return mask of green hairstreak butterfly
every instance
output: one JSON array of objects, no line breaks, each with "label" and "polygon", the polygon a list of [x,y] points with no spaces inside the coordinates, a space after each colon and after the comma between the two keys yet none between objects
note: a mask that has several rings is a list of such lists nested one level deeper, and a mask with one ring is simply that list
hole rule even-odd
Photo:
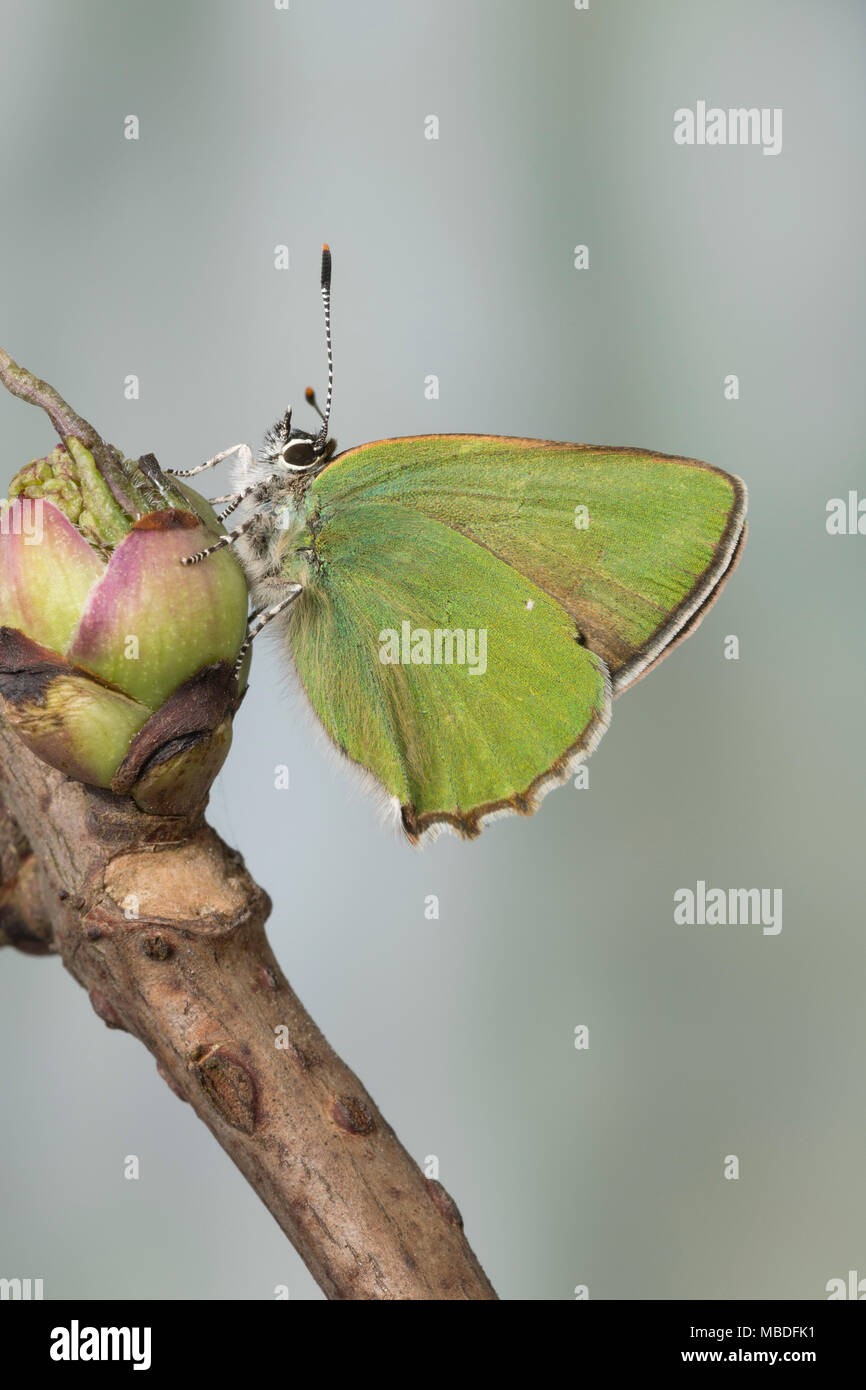
[{"label": "green hairstreak butterfly", "polygon": [[311,390],[305,394],[322,421],[316,434],[293,427],[291,408],[268,433],[258,460],[241,444],[178,476],[191,476],[234,454],[237,460],[235,492],[216,501],[247,509],[241,524],[184,563],[199,563],[223,545],[235,543],[256,603],[247,645],[267,622],[277,621],[307,700],[333,745],[381,790],[413,843],[444,826],[470,838],[497,813],[532,813],[545,793],[591,753],[609,724],[612,699],[649,671],[700,622],[737,562],[745,537],[746,488],[739,479],[703,462],[636,449],[484,435],[446,434],[384,439],[337,454],[328,432],[333,390],[330,314],[331,256],[324,247],[321,278],[328,358],[327,402],[321,411]]}]

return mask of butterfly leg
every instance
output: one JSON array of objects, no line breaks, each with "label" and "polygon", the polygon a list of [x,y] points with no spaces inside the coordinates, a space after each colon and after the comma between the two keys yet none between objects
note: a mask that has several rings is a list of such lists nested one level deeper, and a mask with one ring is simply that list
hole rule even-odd
[{"label": "butterfly leg", "polygon": [[218,519],[223,522],[241,503],[247,497],[257,490],[258,484],[253,483],[239,492],[208,499],[211,505],[219,503],[229,503],[222,511],[217,513]]},{"label": "butterfly leg", "polygon": [[182,478],[192,477],[215,466],[232,455],[238,454],[241,458],[245,471],[249,470],[253,463],[253,456],[250,448],[246,443],[234,445],[227,449],[222,451],[202,464],[187,470],[163,470],[172,476]]},{"label": "butterfly leg", "polygon": [[256,520],[255,514],[229,532],[222,536],[212,545],[192,555],[181,557],[181,563],[185,565],[197,564],[223,548],[234,543]]},{"label": "butterfly leg", "polygon": [[260,610],[255,614],[246,638],[239,651],[234,668],[234,675],[238,674],[253,640],[264,627],[295,601],[302,591],[302,585],[295,585],[286,597],[270,607]]}]

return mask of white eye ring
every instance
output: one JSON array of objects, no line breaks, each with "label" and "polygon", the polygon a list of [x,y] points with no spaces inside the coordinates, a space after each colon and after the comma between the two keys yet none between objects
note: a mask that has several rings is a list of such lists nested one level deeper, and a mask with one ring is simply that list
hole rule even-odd
[{"label": "white eye ring", "polygon": [[294,440],[287,443],[280,452],[280,461],[287,470],[295,472],[306,472],[312,467],[316,461],[314,457],[302,463],[294,463],[289,461],[293,452],[301,452],[301,448],[310,448],[309,441],[305,440]]}]

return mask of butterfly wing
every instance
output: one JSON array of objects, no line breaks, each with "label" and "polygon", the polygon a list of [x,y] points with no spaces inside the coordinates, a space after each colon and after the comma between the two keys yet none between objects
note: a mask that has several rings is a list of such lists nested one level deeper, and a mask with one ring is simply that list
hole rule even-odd
[{"label": "butterfly wing", "polygon": [[[294,608],[289,627],[290,649],[313,709],[338,748],[373,776],[400,808],[405,829],[413,840],[441,823],[470,836],[495,812],[534,810],[542,794],[593,748],[607,725],[611,696],[639,677],[698,622],[736,561],[744,536],[745,489],[739,480],[697,461],[633,450],[601,448],[489,436],[451,435],[382,440],[339,455],[312,481],[307,500],[316,557],[310,583]],[[475,634],[475,663],[440,660],[423,643],[437,632]],[[481,632],[487,645],[482,672],[479,646]]]},{"label": "butterfly wing", "polygon": [[548,593],[571,615],[587,646],[607,663],[616,694],[643,674],[698,623],[736,563],[745,535],[746,492],[741,480],[699,461],[631,449],[586,446],[493,436],[431,435],[378,441],[339,455],[316,479],[312,487],[323,513],[364,501],[404,507],[449,526],[479,544]]},{"label": "butterfly wing", "polygon": [[561,780],[600,738],[609,717],[610,687],[604,663],[578,641],[573,621],[559,603],[523,575],[450,526],[412,509],[387,502],[357,502],[321,515],[313,527],[317,560],[311,580],[293,609],[288,638],[297,670],[314,710],[336,747],[375,778],[401,812],[404,829],[413,841],[440,824],[470,836],[478,833],[483,819],[502,811],[531,812],[548,787]]}]

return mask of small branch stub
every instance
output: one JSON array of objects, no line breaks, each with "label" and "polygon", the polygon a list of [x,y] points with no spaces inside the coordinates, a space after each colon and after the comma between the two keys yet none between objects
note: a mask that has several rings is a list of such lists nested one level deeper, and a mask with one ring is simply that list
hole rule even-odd
[{"label": "small branch stub", "polygon": [[202,1087],[212,1103],[226,1122],[247,1134],[252,1134],[256,1126],[256,1082],[251,1069],[221,1046],[217,1045],[192,1057],[191,1064],[197,1071]]},{"label": "small branch stub", "polygon": [[333,1105],[332,1112],[335,1120],[339,1127],[351,1134],[362,1135],[370,1134],[375,1129],[375,1123],[369,1109],[355,1096],[342,1096],[337,1098]]}]

